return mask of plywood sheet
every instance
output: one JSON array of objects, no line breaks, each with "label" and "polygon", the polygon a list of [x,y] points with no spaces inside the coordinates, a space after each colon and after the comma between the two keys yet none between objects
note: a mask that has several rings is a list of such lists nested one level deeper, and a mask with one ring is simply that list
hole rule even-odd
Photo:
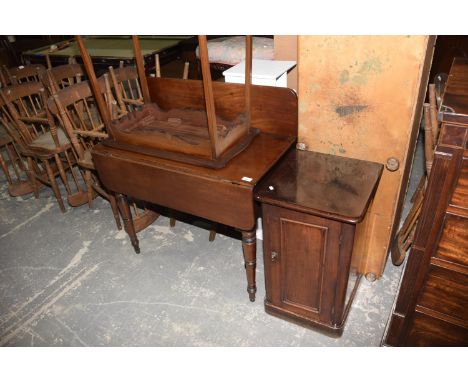
[{"label": "plywood sheet", "polygon": [[306,149],[326,153],[379,162],[385,165],[389,157],[399,161],[399,169],[393,172],[384,170],[374,201],[364,222],[358,227],[355,245],[359,260],[358,269],[363,273],[373,273],[377,278],[382,274],[388,252],[390,238],[399,215],[414,151],[424,91],[426,87],[430,61],[432,57],[433,41],[427,36],[298,36],[298,46],[299,140]]}]

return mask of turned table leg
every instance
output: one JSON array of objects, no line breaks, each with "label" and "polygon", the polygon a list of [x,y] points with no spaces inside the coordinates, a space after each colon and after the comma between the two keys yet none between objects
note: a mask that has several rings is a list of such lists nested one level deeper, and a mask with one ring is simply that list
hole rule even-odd
[{"label": "turned table leg", "polygon": [[130,209],[127,201],[124,195],[116,193],[118,207],[120,211],[124,225],[125,230],[129,236],[132,244],[136,253],[139,254],[140,252],[139,244],[136,233]]},{"label": "turned table leg", "polygon": [[242,244],[244,259],[248,285],[247,287],[247,291],[249,294],[249,298],[251,302],[255,301],[256,285],[255,281],[256,261],[256,231],[254,230],[252,231],[242,231]]}]

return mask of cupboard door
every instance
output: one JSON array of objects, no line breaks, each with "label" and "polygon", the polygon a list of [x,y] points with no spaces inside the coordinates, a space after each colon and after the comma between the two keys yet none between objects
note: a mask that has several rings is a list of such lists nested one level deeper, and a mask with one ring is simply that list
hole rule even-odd
[{"label": "cupboard door", "polygon": [[277,207],[264,205],[265,238],[264,251],[265,274],[267,287],[267,302],[282,310],[287,311],[300,317],[332,324],[334,320],[334,298],[339,256],[341,224],[337,222]]}]

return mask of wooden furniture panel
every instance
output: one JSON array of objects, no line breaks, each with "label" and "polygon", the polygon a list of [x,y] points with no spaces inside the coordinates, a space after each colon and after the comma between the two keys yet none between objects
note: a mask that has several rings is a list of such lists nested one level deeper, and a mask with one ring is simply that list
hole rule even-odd
[{"label": "wooden furniture panel", "polygon": [[451,215],[447,215],[444,224],[444,226],[437,250],[434,256],[441,259],[468,267],[468,257],[466,257],[468,245],[468,231],[466,228],[466,218]]},{"label": "wooden furniture panel", "polygon": [[[465,168],[468,158],[468,112],[464,117],[459,111],[468,109],[455,95],[461,90],[460,83],[468,81],[468,60],[456,60],[453,65],[442,104],[442,126],[422,207],[421,216],[417,224],[414,242],[401,281],[396,302],[382,344],[393,346],[466,346],[468,342],[468,213],[461,196],[464,192],[468,174]],[[460,122],[464,120],[466,124],[453,124],[454,117]]]},{"label": "wooden furniture panel", "polygon": [[347,157],[374,161],[388,165],[382,176],[374,201],[364,223],[357,228],[355,250],[362,254],[358,265],[359,271],[372,277],[380,277],[384,268],[391,238],[397,230],[412,162],[433,49],[434,39],[427,36],[298,36],[299,146],[305,149]]},{"label": "wooden furniture panel", "polygon": [[267,312],[324,330],[331,334],[340,335],[360,279],[352,265],[353,242],[356,225],[363,219],[383,169],[379,164],[305,151],[291,150],[256,188],[255,196],[262,204],[264,232],[264,256],[266,291],[265,308]]},{"label": "wooden furniture panel", "polygon": [[414,322],[410,330],[406,344],[408,346],[465,346],[468,342],[468,329],[458,326],[445,321],[420,312],[415,312]]},{"label": "wooden furniture panel", "polygon": [[[224,224],[246,230],[253,229],[255,222],[251,189],[245,186],[226,182],[219,184],[216,179],[210,179],[194,174],[186,174],[166,169],[162,167],[144,163],[138,164],[133,158],[122,155],[124,152],[109,151],[100,147],[93,152],[95,157],[100,156],[96,166],[102,181],[106,186],[116,192],[138,199],[161,205],[195,215]],[[216,186],[216,197],[213,197],[212,191]],[[119,179],[111,175],[118,172]],[[179,185],[174,189],[174,184]],[[201,205],[207,207],[201,209]]]},{"label": "wooden furniture panel", "polygon": [[468,275],[431,265],[418,304],[422,306],[453,317],[468,323],[468,311],[465,306],[468,293]]},{"label": "wooden furniture panel", "polygon": [[468,211],[468,160],[466,159],[462,161],[462,166],[460,172],[461,173],[459,178],[458,183],[453,194],[450,204],[457,206],[464,209]]},{"label": "wooden furniture panel", "polygon": [[[259,129],[264,132],[281,135],[297,137],[297,96],[293,90],[286,88],[252,85],[251,90],[251,127]],[[147,78],[151,99],[163,109],[198,109],[203,108],[204,103],[202,82],[190,80],[183,81],[167,78]],[[218,82],[212,82],[216,113],[227,120],[234,118],[245,109],[245,89],[243,84],[237,84]]]},{"label": "wooden furniture panel", "polygon": [[[264,209],[265,229],[268,234],[264,240],[265,245],[264,258],[266,280],[272,292],[271,297],[266,304],[267,309],[290,312],[299,317],[306,317],[310,320],[326,322],[329,326],[333,327],[332,313],[339,256],[339,238],[341,230],[340,223],[285,209],[266,205]],[[268,244],[274,238],[279,238],[273,246]]]}]

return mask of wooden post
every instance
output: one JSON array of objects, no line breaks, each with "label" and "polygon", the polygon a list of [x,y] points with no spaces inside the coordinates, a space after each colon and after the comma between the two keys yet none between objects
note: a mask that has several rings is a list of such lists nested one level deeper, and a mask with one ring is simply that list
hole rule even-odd
[{"label": "wooden post", "polygon": [[87,51],[81,36],[76,36],[76,39],[82,58],[90,83],[99,111],[103,119],[107,132],[111,138],[113,137],[112,133],[111,126],[110,114],[105,102],[103,96],[99,87],[91,59]]},{"label": "wooden post", "polygon": [[437,108],[436,95],[435,88],[435,84],[429,84],[429,91],[430,119],[432,127],[433,141],[434,145],[438,144],[437,143],[438,137],[438,129]]},{"label": "wooden post", "polygon": [[160,62],[159,58],[159,54],[155,54],[155,73],[157,78],[159,78],[161,77]]},{"label": "wooden post", "polygon": [[46,54],[45,57],[46,57],[47,69],[51,69],[52,67],[49,54]]},{"label": "wooden post", "polygon": [[199,45],[200,59],[202,71],[204,93],[206,108],[210,140],[211,150],[211,158],[214,159],[219,155],[217,141],[218,136],[217,131],[215,109],[211,76],[208,57],[207,40],[206,36],[201,35],[198,37],[199,41]]},{"label": "wooden post", "polygon": [[139,36],[132,36],[134,51],[138,74],[140,78],[141,87],[142,87],[143,98],[145,103],[150,103],[151,101],[149,93],[149,90],[147,82],[146,77],[144,66],[143,58],[141,54],[141,50],[138,37]]},{"label": "wooden post", "polygon": [[424,117],[425,125],[424,130],[425,134],[424,136],[425,140],[424,145],[425,143],[425,161],[426,165],[427,177],[429,177],[432,165],[433,160],[434,142],[433,132],[431,124],[431,109],[430,104],[424,103],[423,107],[424,111]]},{"label": "wooden post", "polygon": [[188,79],[189,69],[189,62],[185,62],[184,65],[183,74],[182,79]]},{"label": "wooden post", "polygon": [[248,130],[250,127],[250,119],[251,97],[251,86],[252,78],[251,80],[252,64],[252,36],[246,36],[246,44],[245,67],[245,103],[246,125]]}]

